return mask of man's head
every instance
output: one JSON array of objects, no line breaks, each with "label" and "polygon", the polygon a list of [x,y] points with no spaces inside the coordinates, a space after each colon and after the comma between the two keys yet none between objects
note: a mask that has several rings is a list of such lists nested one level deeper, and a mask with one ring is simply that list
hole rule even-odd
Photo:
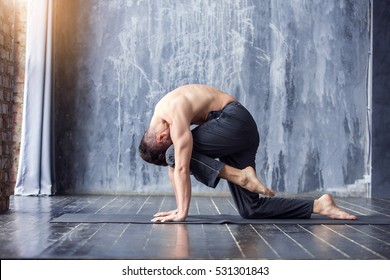
[{"label": "man's head", "polygon": [[167,166],[165,155],[166,151],[172,144],[169,133],[169,130],[167,130],[157,133],[149,131],[150,129],[145,132],[145,133],[140,143],[139,148],[139,152],[142,159],[149,163],[161,166]]}]

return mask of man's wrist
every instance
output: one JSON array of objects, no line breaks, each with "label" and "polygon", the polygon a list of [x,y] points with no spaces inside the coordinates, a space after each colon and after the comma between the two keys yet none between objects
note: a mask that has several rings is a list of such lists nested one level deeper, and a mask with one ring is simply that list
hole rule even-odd
[{"label": "man's wrist", "polygon": [[176,215],[179,219],[183,221],[187,218],[188,212],[189,211],[178,211],[176,214]]}]

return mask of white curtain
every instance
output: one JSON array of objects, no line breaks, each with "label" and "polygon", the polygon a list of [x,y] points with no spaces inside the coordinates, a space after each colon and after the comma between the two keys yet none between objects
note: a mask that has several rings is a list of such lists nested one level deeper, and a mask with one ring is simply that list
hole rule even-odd
[{"label": "white curtain", "polygon": [[52,56],[53,24],[53,0],[29,0],[28,7],[27,41],[26,44],[26,65],[24,95],[23,120],[18,175],[15,190],[15,195],[50,195],[54,193],[54,179],[53,144],[52,137],[53,131],[52,126],[53,122],[52,105],[53,101],[52,94]]}]

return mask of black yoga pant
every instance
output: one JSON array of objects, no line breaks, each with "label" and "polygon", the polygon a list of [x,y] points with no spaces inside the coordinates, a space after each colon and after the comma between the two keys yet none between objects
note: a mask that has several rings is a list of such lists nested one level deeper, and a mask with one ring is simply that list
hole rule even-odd
[{"label": "black yoga pant", "polygon": [[[210,112],[207,121],[192,130],[193,142],[193,150],[190,165],[191,174],[199,181],[209,187],[215,188],[220,180],[219,174],[225,164],[241,169],[251,165],[255,169],[255,159],[259,143],[259,136],[256,124],[253,118],[246,108],[238,102],[232,102],[225,106],[222,110]],[[245,218],[310,218],[313,208],[313,200],[262,197],[228,181],[229,188],[235,204],[240,215]],[[174,167],[174,149],[173,145],[166,151],[166,158],[169,166]]]}]

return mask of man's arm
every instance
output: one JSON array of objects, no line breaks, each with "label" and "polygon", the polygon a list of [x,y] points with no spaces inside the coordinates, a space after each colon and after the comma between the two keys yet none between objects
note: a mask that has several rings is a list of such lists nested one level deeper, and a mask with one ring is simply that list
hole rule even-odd
[{"label": "man's arm", "polygon": [[173,175],[176,188],[177,201],[178,213],[183,219],[183,221],[187,217],[191,198],[191,193],[190,166],[190,162],[192,151],[193,140],[192,139],[192,135],[188,127],[184,131],[180,129],[177,133],[179,134],[175,136],[172,135],[172,139],[175,147],[175,166]]},{"label": "man's arm", "polygon": [[[168,172],[170,180],[174,190],[176,201],[178,201],[177,192],[176,186],[174,180],[174,168],[170,167],[168,167]],[[178,210],[176,209],[174,210],[173,210],[165,212],[160,212],[155,214],[154,217],[164,217],[177,214],[178,212]],[[154,221],[155,221],[155,219],[151,220]]]},{"label": "man's arm", "polygon": [[177,206],[177,212],[173,211],[168,212],[169,215],[160,215],[164,213],[158,213],[156,217],[152,221],[157,222],[184,221],[188,214],[190,204],[191,196],[190,164],[193,142],[189,124],[188,108],[184,106],[178,106],[171,111],[170,134],[174,146],[175,156],[175,166],[171,175],[171,180],[175,191]]},{"label": "man's arm", "polygon": [[[172,167],[168,167],[168,172],[171,184],[172,184],[174,191],[176,201],[178,200],[177,197],[177,190],[176,185],[174,179],[174,168]],[[177,212],[177,209],[176,210]]]}]

